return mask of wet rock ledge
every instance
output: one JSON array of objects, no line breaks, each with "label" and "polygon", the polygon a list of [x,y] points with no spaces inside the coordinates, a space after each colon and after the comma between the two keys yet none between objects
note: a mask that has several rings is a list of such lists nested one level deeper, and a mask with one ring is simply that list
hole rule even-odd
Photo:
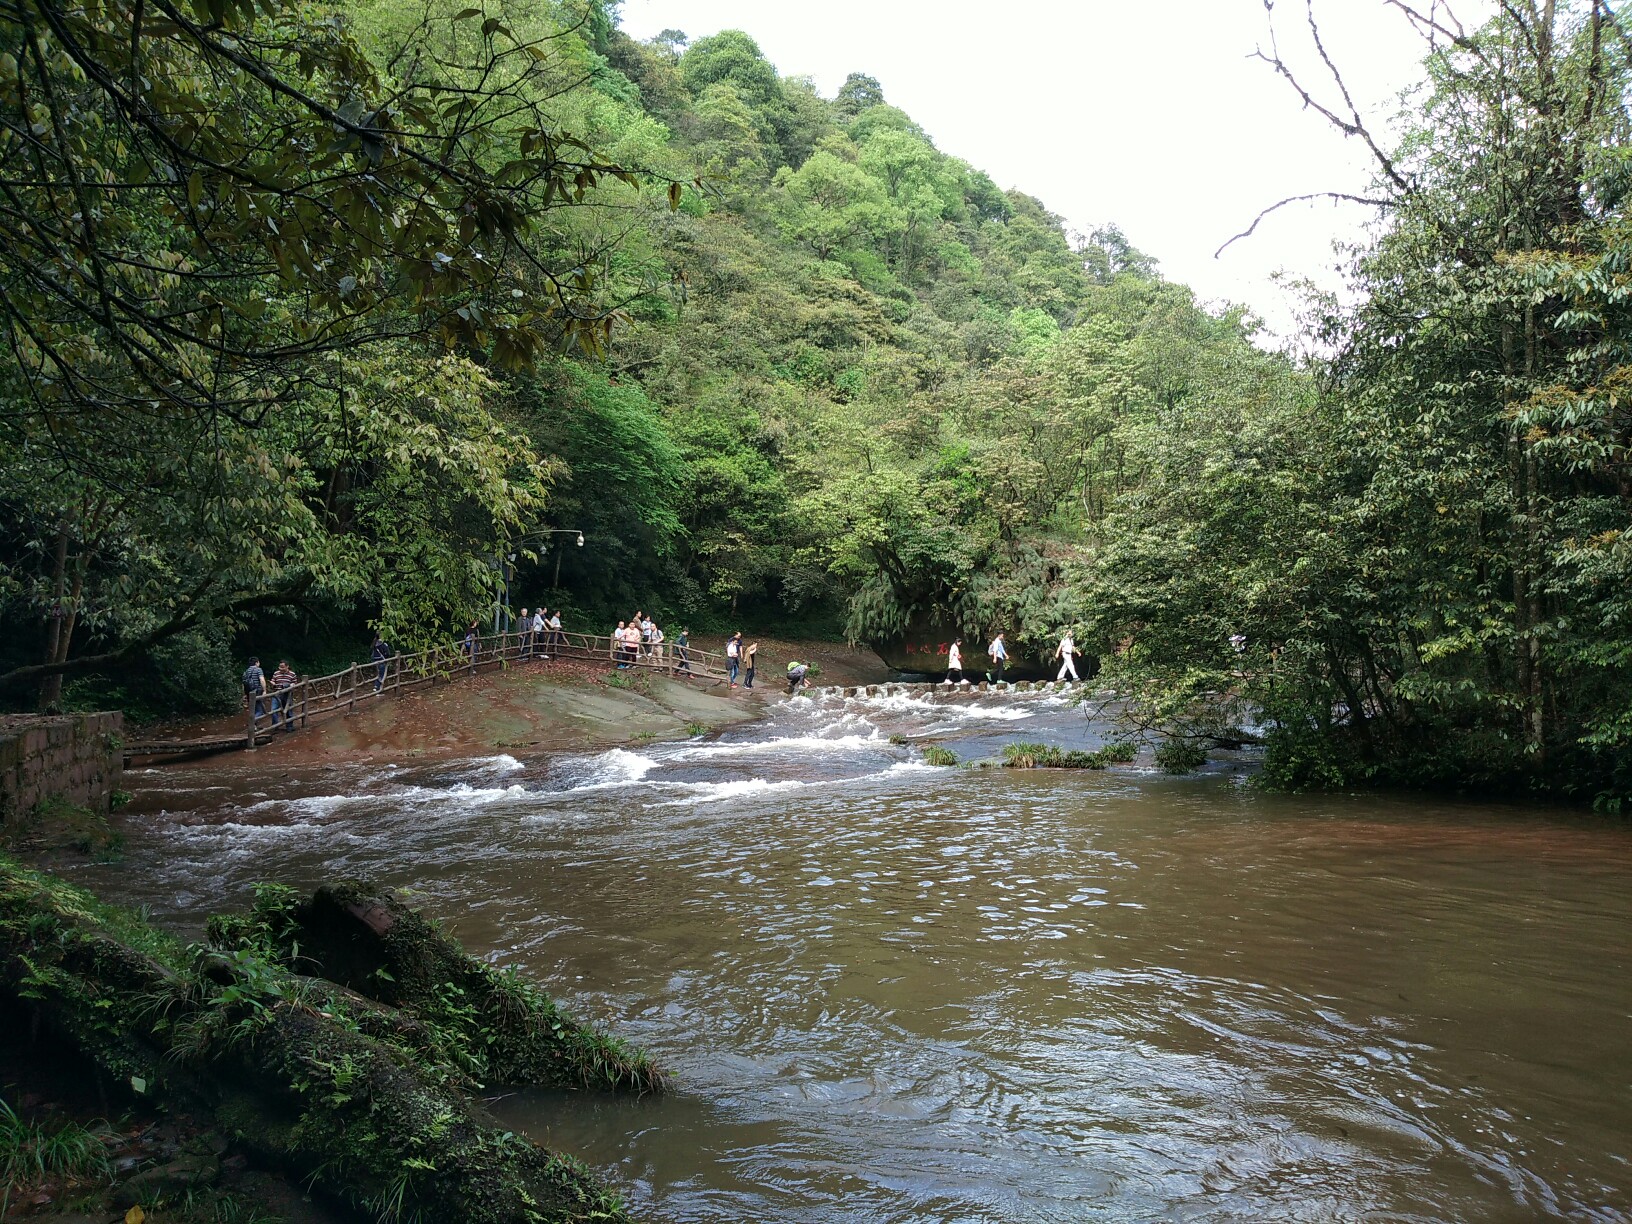
[{"label": "wet rock ledge", "polygon": [[62,1044],[101,1079],[110,1098],[123,1094],[163,1108],[213,1114],[217,1128],[254,1161],[293,1174],[362,1216],[504,1224],[629,1219],[619,1200],[581,1165],[500,1127],[481,1105],[479,1090],[497,1084],[641,1093],[662,1091],[664,1077],[646,1055],[563,1015],[538,986],[472,959],[434,925],[390,894],[360,883],[324,887],[308,898],[278,885],[263,886],[249,915],[212,918],[203,945],[186,945],[77,888],[0,857],[0,1006],[24,1011],[40,1036]]}]

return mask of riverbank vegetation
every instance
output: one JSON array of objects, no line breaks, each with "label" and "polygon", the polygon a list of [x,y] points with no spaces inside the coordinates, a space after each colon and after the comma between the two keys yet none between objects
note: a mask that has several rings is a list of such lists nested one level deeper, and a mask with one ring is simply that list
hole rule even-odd
[{"label": "riverbank vegetation", "polygon": [[[514,1083],[641,1093],[662,1090],[663,1078],[646,1056],[561,1014],[537,987],[475,961],[395,897],[356,886],[322,889],[304,901],[285,889],[264,888],[251,914],[212,920],[207,944],[188,946],[66,884],[0,860],[0,1006],[20,1012],[45,1057],[50,1049],[96,1076],[105,1100],[208,1114],[225,1141],[269,1167],[287,1170],[370,1218],[527,1222],[626,1218],[615,1197],[581,1166],[497,1125],[476,1095],[485,1084]],[[78,1176],[106,1171],[73,1130],[33,1136],[21,1122],[8,1160],[36,1160],[40,1174]],[[190,1185],[213,1182],[189,1164]]]},{"label": "riverbank vegetation", "polygon": [[[1005,745],[1002,751],[1002,763],[1004,767],[1018,769],[1046,768],[1051,769],[1079,769],[1102,770],[1113,764],[1128,763],[1135,759],[1138,751],[1134,745],[1120,742],[1107,745],[1095,751],[1069,750],[1037,742],[1016,742]],[[1158,749],[1158,764],[1160,760],[1161,745]]]},{"label": "riverbank vegetation", "polygon": [[1527,788],[1615,807],[1632,794],[1632,488],[1627,407],[1626,34],[1602,4],[1512,5],[1482,28],[1396,5],[1423,38],[1424,78],[1393,137],[1371,131],[1277,60],[1270,63],[1377,155],[1375,238],[1348,254],[1352,294],[1310,301],[1307,333],[1276,352],[1245,308],[1200,302],[1111,225],[1077,235],[1038,201],[948,154],[863,71],[831,97],[776,71],[746,32],[630,40],[604,0],[519,6],[363,0],[339,14],[280,3],[113,3],[87,9],[29,0],[0,18],[5,264],[0,557],[1,689],[14,703],[115,702],[146,713],[232,704],[235,646],[311,664],[359,655],[375,628],[401,649],[449,639],[505,591],[512,605],[561,607],[587,629],[641,606],[696,629],[746,620],[880,643],[1007,631],[1016,657],[1043,655],[1064,625],[1103,663],[1138,725],[1195,741],[1234,699],[1268,729],[1266,778],[1283,787],[1394,784]]}]

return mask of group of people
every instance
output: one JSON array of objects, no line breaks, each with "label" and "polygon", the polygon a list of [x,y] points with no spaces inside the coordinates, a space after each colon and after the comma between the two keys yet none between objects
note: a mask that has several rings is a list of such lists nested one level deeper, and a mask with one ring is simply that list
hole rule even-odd
[{"label": "group of people", "polygon": [[613,660],[619,670],[631,668],[642,662],[659,666],[671,661],[678,672],[690,672],[689,631],[683,627],[671,647],[662,628],[645,612],[638,610],[628,621],[619,621],[611,636]]},{"label": "group of people", "polygon": [[521,657],[547,659],[551,657],[549,652],[565,645],[559,609],[552,611],[542,606],[529,614],[529,610],[523,606],[517,621],[517,630],[521,637]]},{"label": "group of people", "polygon": [[255,721],[270,713],[271,726],[275,730],[281,723],[285,731],[293,731],[291,694],[298,677],[286,660],[280,660],[270,678],[265,674],[258,657],[252,656],[242,678],[245,700]]},{"label": "group of people", "polygon": [[[516,619],[514,632],[520,640],[520,658],[525,659],[550,659],[550,651],[566,645],[562,629],[559,609],[553,612],[543,606],[531,612],[524,606]],[[478,662],[480,653],[481,621],[472,619],[463,637],[462,650],[473,667]]]},{"label": "group of people", "polygon": [[[1053,657],[1061,663],[1057,679],[1079,680],[1074,660],[1079,653],[1072,629],[1065,629]],[[1004,632],[999,631],[986,649],[991,664],[986,673],[986,680],[1002,684],[1008,660],[1008,655]],[[951,684],[965,683],[962,653],[962,638],[953,640],[948,649],[947,672],[944,683]]]},{"label": "group of people", "polygon": [[744,645],[743,634],[739,630],[728,639],[725,650],[730,688],[738,688],[739,674],[743,680],[743,687],[751,690],[754,684],[759,646],[757,642]]}]

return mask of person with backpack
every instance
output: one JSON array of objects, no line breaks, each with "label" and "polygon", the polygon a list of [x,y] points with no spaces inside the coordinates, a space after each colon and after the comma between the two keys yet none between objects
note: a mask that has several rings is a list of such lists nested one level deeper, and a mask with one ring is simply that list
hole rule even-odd
[{"label": "person with backpack", "polygon": [[250,708],[252,720],[258,721],[269,704],[275,710],[275,699],[269,696],[265,674],[261,667],[258,657],[252,656],[242,677],[242,682],[246,700]]},{"label": "person with backpack", "polygon": [[373,640],[371,648],[371,660],[375,663],[376,673],[373,691],[377,694],[382,691],[389,665],[389,661],[393,656],[393,652],[387,643],[377,634]]},{"label": "person with backpack", "polygon": [[788,683],[787,694],[790,696],[807,683],[806,677],[809,670],[809,665],[796,661],[790,661],[787,666],[787,679]]},{"label": "person with backpack", "polygon": [[998,684],[1003,683],[1004,672],[1008,658],[1004,637],[1004,633],[1000,631],[995,636],[988,648],[988,653],[992,669],[987,674],[987,679]]}]

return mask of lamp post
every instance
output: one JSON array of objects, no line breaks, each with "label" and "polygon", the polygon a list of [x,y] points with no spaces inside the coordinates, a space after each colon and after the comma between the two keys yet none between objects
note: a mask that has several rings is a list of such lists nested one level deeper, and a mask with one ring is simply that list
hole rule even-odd
[{"label": "lamp post", "polygon": [[[500,578],[500,590],[494,613],[494,635],[501,633],[501,618],[504,623],[504,631],[508,631],[508,589],[517,555],[514,550],[499,554],[496,560]],[[581,530],[573,528],[536,529],[513,544],[518,549],[535,542],[547,541],[548,536],[554,534],[565,534],[575,536],[577,547],[584,547],[585,537]],[[559,587],[559,570],[561,553],[558,549],[556,558],[554,586]]]},{"label": "lamp post", "polygon": [[[576,545],[581,548],[585,545],[585,538],[581,530],[575,529],[546,529],[535,533],[527,539],[546,537],[551,534],[567,534],[576,536]],[[557,549],[552,584],[552,589],[559,589],[559,574],[562,550]]]}]

